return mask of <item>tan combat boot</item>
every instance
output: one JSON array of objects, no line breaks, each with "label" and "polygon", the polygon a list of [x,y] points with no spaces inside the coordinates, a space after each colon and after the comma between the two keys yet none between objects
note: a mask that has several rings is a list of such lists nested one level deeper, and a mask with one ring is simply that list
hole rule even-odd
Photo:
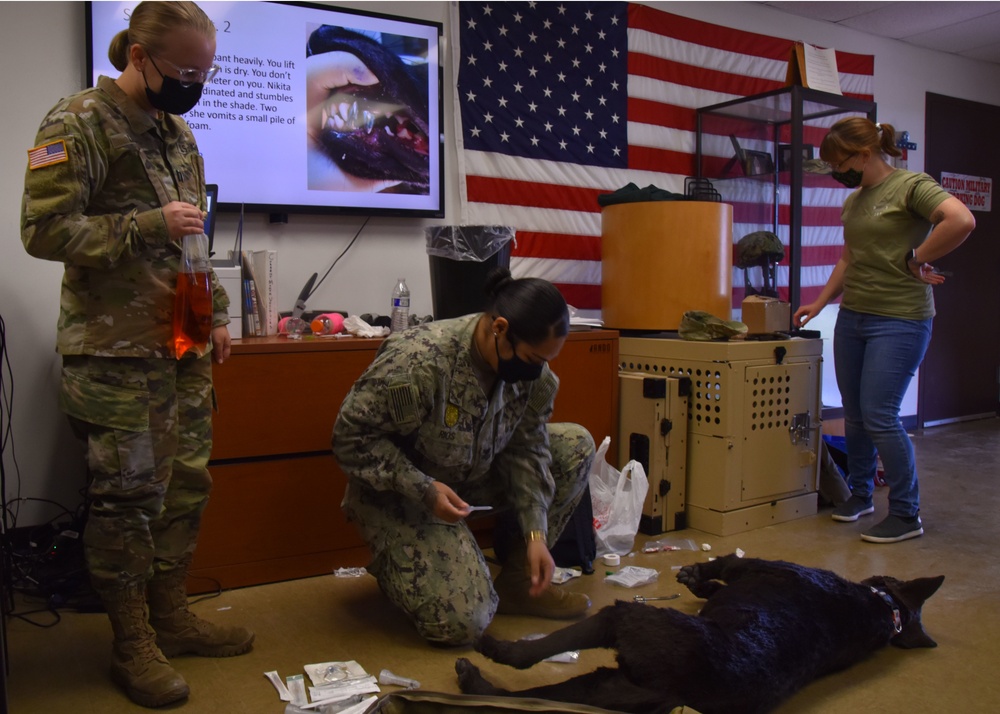
[{"label": "tan combat boot", "polygon": [[107,610],[114,634],[111,671],[111,679],[122,688],[133,702],[150,708],[163,706],[186,698],[189,694],[189,688],[183,677],[172,668],[155,643],[155,634],[148,624],[148,613],[143,584],[133,584],[120,589],[100,591],[102,600]]},{"label": "tan combat boot", "polygon": [[494,587],[499,599],[497,614],[527,615],[553,619],[569,619],[582,617],[590,606],[591,602],[587,595],[564,590],[557,586],[550,586],[541,595],[534,597],[529,594],[531,579],[527,559],[526,546],[522,545],[511,552],[494,582]]},{"label": "tan combat boot", "polygon": [[244,654],[252,648],[254,633],[245,628],[237,626],[229,627],[217,625],[198,617],[189,610],[185,584],[187,568],[183,566],[169,573],[154,575],[148,586],[150,622],[156,634],[156,643],[164,654],[170,657],[186,654],[192,654],[210,657],[226,657]]}]

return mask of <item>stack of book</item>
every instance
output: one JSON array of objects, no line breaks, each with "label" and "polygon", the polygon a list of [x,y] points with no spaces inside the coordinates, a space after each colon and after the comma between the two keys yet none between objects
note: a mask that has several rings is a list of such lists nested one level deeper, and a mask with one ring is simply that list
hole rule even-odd
[{"label": "stack of book", "polygon": [[259,250],[257,251],[243,251],[239,253],[239,261],[242,268],[243,332],[243,337],[254,337],[274,335],[278,332],[278,314],[275,283],[276,277],[276,250]]}]

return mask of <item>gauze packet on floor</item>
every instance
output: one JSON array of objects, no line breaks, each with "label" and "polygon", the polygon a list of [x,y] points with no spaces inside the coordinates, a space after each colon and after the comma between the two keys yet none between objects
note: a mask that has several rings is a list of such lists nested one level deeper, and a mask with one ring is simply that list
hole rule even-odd
[{"label": "gauze packet on floor", "polygon": [[659,572],[653,569],[639,567],[637,566],[627,566],[615,573],[604,578],[606,582],[616,584],[631,588],[655,582],[659,576]]},{"label": "gauze packet on floor", "polygon": [[553,584],[562,584],[582,575],[582,571],[578,569],[556,567],[553,572],[553,574],[550,582]]},{"label": "gauze packet on floor", "polygon": [[309,664],[305,665],[304,670],[309,676],[314,686],[320,687],[362,680],[372,676],[357,662],[351,659],[350,661],[338,661]]}]

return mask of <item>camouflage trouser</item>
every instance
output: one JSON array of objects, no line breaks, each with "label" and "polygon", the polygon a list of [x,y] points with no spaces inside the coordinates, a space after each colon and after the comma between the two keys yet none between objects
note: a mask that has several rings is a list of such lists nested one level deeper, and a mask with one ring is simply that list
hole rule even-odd
[{"label": "camouflage trouser", "polygon": [[64,356],[60,401],[77,434],[86,440],[91,502],[83,540],[88,570],[98,591],[108,591],[186,566],[195,546],[201,518],[212,484],[207,468],[212,440],[212,396],[211,359],[209,355],[200,358],[186,357],[180,360],[78,356]]},{"label": "camouflage trouser", "polygon": [[[376,493],[364,488],[350,487],[344,505],[346,513],[358,526],[371,551],[372,559],[368,569],[389,599],[409,616],[422,636],[430,642],[451,645],[466,644],[476,639],[490,623],[496,611],[498,602],[487,563],[467,523],[448,524],[436,518],[426,506],[392,493]],[[586,486],[595,451],[593,440],[584,428],[575,424],[549,424],[548,428],[553,476],[556,488],[548,513],[548,538],[550,547],[555,543],[572,514]],[[495,494],[477,493],[475,505],[504,505],[504,479],[497,478]]]}]

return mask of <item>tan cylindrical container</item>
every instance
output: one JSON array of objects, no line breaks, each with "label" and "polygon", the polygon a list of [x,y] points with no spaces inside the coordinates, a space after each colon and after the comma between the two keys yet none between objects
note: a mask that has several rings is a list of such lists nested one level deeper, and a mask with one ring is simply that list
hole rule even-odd
[{"label": "tan cylindrical container", "polygon": [[685,201],[651,201],[610,205],[602,208],[602,318],[607,328],[668,331],[678,329],[683,314],[690,310],[702,310],[726,320],[731,318],[732,288],[732,206],[724,203]]}]

